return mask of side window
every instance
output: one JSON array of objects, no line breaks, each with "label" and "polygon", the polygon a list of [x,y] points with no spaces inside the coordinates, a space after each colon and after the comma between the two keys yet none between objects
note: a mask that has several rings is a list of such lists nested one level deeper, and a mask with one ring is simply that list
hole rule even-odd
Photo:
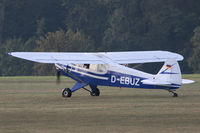
[{"label": "side window", "polygon": [[89,69],[90,65],[91,64],[84,64],[83,67],[87,69]]},{"label": "side window", "polygon": [[107,66],[104,64],[98,64],[98,66],[97,71],[100,72],[106,72],[107,70]]},{"label": "side window", "polygon": [[107,72],[108,66],[105,64],[71,64],[76,67],[76,69],[80,68],[89,69],[90,71],[97,72],[101,74],[103,74]]},{"label": "side window", "polygon": [[98,64],[90,64],[90,68],[89,69],[96,72],[97,70]]}]

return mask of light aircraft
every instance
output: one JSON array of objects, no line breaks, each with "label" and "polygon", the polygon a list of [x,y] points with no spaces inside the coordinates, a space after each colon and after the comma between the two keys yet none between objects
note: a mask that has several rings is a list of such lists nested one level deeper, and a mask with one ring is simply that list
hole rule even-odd
[{"label": "light aircraft", "polygon": [[[63,88],[62,95],[64,97],[71,97],[72,93],[82,88],[90,92],[91,96],[99,96],[100,92],[97,86],[107,86],[118,87],[133,88],[156,89],[162,89],[167,91],[173,94],[173,97],[177,97],[179,95],[173,91],[177,90],[183,84],[193,83],[195,81],[184,79],[182,79],[181,74],[180,68],[178,62],[179,61],[183,60],[183,56],[179,54],[167,51],[131,51],[127,52],[99,52],[93,53],[71,52],[12,52],[8,53],[9,55],[31,61],[42,63],[46,63],[55,64],[57,71],[58,81],[61,73],[64,75],[69,77],[76,81],[76,83],[71,89],[67,88]],[[160,70],[157,74],[151,74],[140,71],[123,65],[124,64],[145,63],[149,63],[152,62],[164,62],[164,64]],[[88,85],[91,89],[84,88]]]}]

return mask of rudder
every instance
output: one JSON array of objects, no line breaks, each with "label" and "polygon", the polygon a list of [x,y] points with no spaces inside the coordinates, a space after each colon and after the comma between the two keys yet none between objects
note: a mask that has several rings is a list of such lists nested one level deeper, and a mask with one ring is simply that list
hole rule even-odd
[{"label": "rudder", "polygon": [[160,70],[156,76],[156,79],[158,79],[168,82],[172,84],[181,85],[182,81],[181,72],[178,62],[174,59],[170,59],[166,61],[165,62],[163,66]]}]

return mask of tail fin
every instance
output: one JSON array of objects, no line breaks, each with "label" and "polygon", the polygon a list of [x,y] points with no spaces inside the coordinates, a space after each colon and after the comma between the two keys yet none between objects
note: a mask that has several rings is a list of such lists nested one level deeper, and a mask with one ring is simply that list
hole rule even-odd
[{"label": "tail fin", "polygon": [[156,76],[156,79],[158,79],[168,82],[172,84],[176,84],[181,85],[182,83],[181,71],[178,63],[175,59],[170,59],[166,61],[165,62],[163,66]]}]

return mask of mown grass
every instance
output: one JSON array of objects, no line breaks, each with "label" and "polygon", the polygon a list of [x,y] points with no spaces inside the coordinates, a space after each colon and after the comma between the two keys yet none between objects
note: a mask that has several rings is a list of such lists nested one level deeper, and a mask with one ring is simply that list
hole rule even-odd
[{"label": "mown grass", "polygon": [[62,81],[59,85],[55,83],[56,77],[0,77],[0,132],[5,133],[17,132],[24,133],[57,133],[61,132],[70,133],[85,133],[123,133],[142,132],[155,133],[182,132],[180,133],[196,132],[200,132],[200,88],[199,90],[200,82],[200,75],[194,74],[196,75],[184,75],[184,78],[192,79],[196,81],[194,84],[186,85],[182,86],[177,92],[180,96],[177,98],[173,98],[168,92],[160,90],[146,90],[126,88],[121,88],[99,87],[101,91],[101,97],[91,97],[85,90],[80,90],[73,94],[72,98],[62,98],[61,95],[62,88],[68,87],[72,87],[74,83],[72,80],[62,77]]}]

